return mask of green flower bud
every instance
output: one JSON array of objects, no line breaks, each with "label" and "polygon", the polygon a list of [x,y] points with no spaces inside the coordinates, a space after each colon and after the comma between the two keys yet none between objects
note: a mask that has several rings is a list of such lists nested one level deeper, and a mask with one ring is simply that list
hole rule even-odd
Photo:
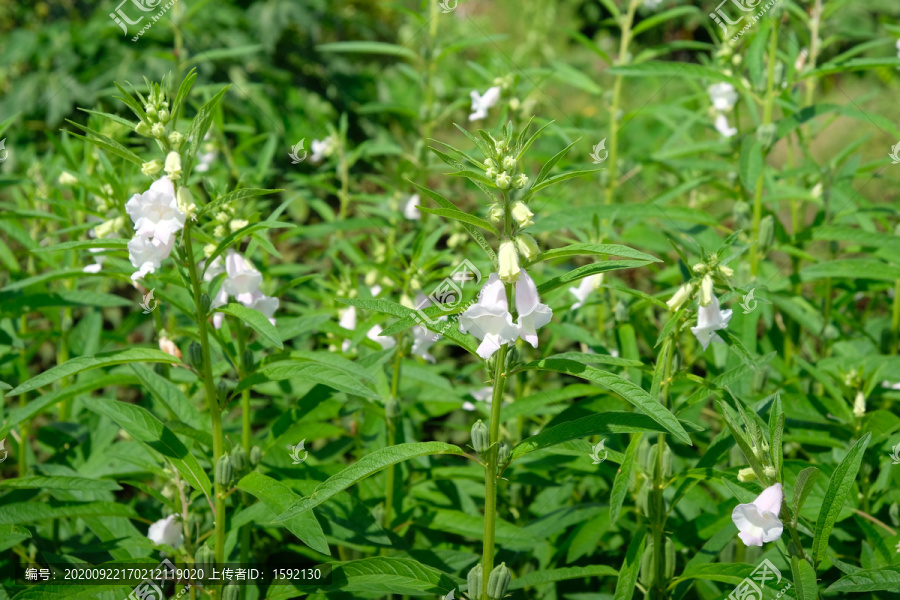
[{"label": "green flower bud", "polygon": [[509,584],[511,580],[511,574],[504,562],[494,568],[490,575],[487,590],[489,600],[501,600],[505,595]]},{"label": "green flower bud", "polygon": [[145,113],[152,119],[156,119],[158,114],[155,106],[151,104],[146,104],[144,107]]},{"label": "green flower bud", "polygon": [[152,161],[146,162],[142,164],[141,170],[143,174],[147,176],[151,176],[155,175],[161,171],[163,167],[163,162],[157,158]]},{"label": "green flower bud", "polygon": [[472,446],[477,453],[481,454],[487,451],[490,445],[488,428],[480,419],[472,426],[471,435]]},{"label": "green flower bud", "polygon": [[765,124],[759,126],[756,132],[756,139],[764,148],[768,148],[772,146],[776,139],[777,131],[777,126],[774,124]]},{"label": "green flower bud", "polygon": [[529,261],[534,260],[540,253],[539,247],[534,239],[531,235],[524,233],[520,233],[514,238],[520,255]]},{"label": "green flower bud", "polygon": [[496,168],[496,164],[491,158],[487,158],[484,162],[484,165],[487,169]]},{"label": "green flower bud", "polygon": [[261,461],[262,453],[261,449],[257,446],[253,446],[250,452],[249,457],[251,465],[256,466]]},{"label": "green flower bud", "polygon": [[240,600],[240,589],[238,585],[234,584],[228,584],[223,590],[222,600]]},{"label": "green flower bud", "polygon": [[498,170],[494,167],[489,167],[485,172],[485,176],[491,179],[495,178],[498,174]]},{"label": "green flower bud", "polygon": [[665,554],[664,558],[665,562],[664,567],[664,572],[667,580],[671,580],[674,574],[675,562],[675,550],[673,542],[669,538],[665,538]]},{"label": "green flower bud", "polygon": [[773,245],[775,238],[775,231],[774,219],[772,215],[767,215],[760,221],[759,228],[759,251],[765,254]]},{"label": "green flower bud", "polygon": [[208,294],[202,293],[200,299],[200,307],[204,315],[208,313],[211,305],[211,300]]},{"label": "green flower bud", "polygon": [[151,135],[158,139],[162,139],[165,135],[165,127],[160,123],[154,123],[150,129]]},{"label": "green flower bud", "polygon": [[398,408],[399,408],[398,403],[396,399],[392,397],[386,402],[385,407],[385,413],[387,418],[392,419],[396,417],[399,413]]},{"label": "green flower bud", "polygon": [[179,150],[183,142],[183,135],[175,130],[174,132],[170,133],[168,138],[170,144],[176,151]]},{"label": "green flower bud", "polygon": [[236,446],[231,453],[231,460],[234,468],[238,473],[246,469],[248,465],[248,453],[243,446]]},{"label": "green flower bud", "polygon": [[504,371],[507,372],[511,370],[517,364],[519,357],[519,352],[516,346],[510,345],[506,354],[504,362]]},{"label": "green flower bud", "polygon": [[503,206],[499,203],[494,203],[489,208],[489,217],[493,223],[499,223],[503,219],[504,215],[504,211]]},{"label": "green flower bud", "polygon": [[479,563],[468,572],[467,579],[468,588],[466,596],[471,600],[481,600],[481,595],[483,583],[483,569],[481,564]]},{"label": "green flower bud", "polygon": [[509,461],[511,451],[509,445],[505,441],[501,441],[498,445],[498,464],[502,465]]},{"label": "green flower bud", "polygon": [[521,189],[525,187],[530,179],[523,173],[519,173],[515,178],[513,182],[513,187],[516,189]]},{"label": "green flower bud", "polygon": [[203,360],[203,351],[201,345],[195,341],[189,345],[188,354],[189,364],[198,369],[202,366]]},{"label": "green flower bud", "polygon": [[135,132],[142,136],[149,137],[151,134],[151,128],[146,122],[142,121],[135,126]]},{"label": "green flower bud", "polygon": [[229,387],[226,381],[223,379],[218,381],[217,386],[216,384],[217,397],[219,405],[223,407],[227,403],[229,394]]},{"label": "green flower bud", "polygon": [[504,157],[501,165],[504,171],[510,172],[515,170],[516,166],[516,161],[514,157],[509,156]]},{"label": "green flower bud", "polygon": [[506,190],[510,188],[511,181],[511,177],[505,171],[497,175],[495,179],[495,183],[500,190]]},{"label": "green flower bud", "polygon": [[158,116],[160,122],[164,124],[168,122],[169,120],[169,114],[168,110],[163,109],[159,111]]},{"label": "green flower bud", "polygon": [[216,464],[215,475],[215,483],[220,486],[226,487],[232,482],[234,469],[230,456],[227,454],[223,454],[218,460]]},{"label": "green flower bud", "polygon": [[642,557],[639,578],[645,587],[648,587],[652,584],[655,577],[655,554],[653,551],[653,541],[651,538],[647,543]]}]

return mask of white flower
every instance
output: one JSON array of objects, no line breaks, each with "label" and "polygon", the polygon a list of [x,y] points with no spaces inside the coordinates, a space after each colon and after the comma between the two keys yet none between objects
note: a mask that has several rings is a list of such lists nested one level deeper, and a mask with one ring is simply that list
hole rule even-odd
[{"label": "white flower", "polygon": [[179,209],[172,181],[166,177],[159,179],[151,185],[148,191],[141,194],[135,194],[125,205],[126,211],[133,221],[136,235],[157,240],[164,245],[171,245],[174,234],[183,228],[185,221],[185,214]]},{"label": "white flower", "polygon": [[[197,172],[207,172],[217,156],[217,153],[215,144],[207,142],[201,148],[202,151],[197,155],[197,166],[193,169]],[[204,142],[210,139],[210,132],[207,132],[203,138]]]},{"label": "white flower", "polygon": [[777,540],[782,536],[783,526],[778,517],[783,499],[783,491],[780,483],[776,483],[765,490],[751,503],[738,505],[733,511],[732,518],[735,525],[739,530],[739,538],[748,546],[761,546],[765,543]]},{"label": "white flower", "polygon": [[470,91],[470,97],[472,101],[471,113],[469,117],[469,121],[474,121],[486,118],[488,114],[488,110],[496,104],[500,97],[501,89],[498,85],[490,88],[481,96],[476,90]]},{"label": "white flower", "polygon": [[526,204],[520,201],[516,201],[512,207],[511,211],[511,215],[518,225],[520,229],[534,224],[532,217],[534,216],[533,212],[528,208]]},{"label": "white flower", "polygon": [[698,317],[697,326],[691,328],[692,332],[705,350],[713,339],[721,339],[715,332],[726,328],[732,316],[732,310],[720,311],[718,299],[713,296],[709,305],[705,307],[701,306],[698,311]]},{"label": "white flower", "polygon": [[707,306],[712,302],[713,296],[713,291],[714,283],[712,277],[708,274],[706,274],[701,281],[699,303],[701,307]]},{"label": "white flower", "polygon": [[517,281],[519,276],[520,270],[515,243],[507,238],[501,242],[498,253],[498,258],[499,266],[498,273],[501,280],[505,282],[510,283]]},{"label": "white flower", "polygon": [[538,292],[535,284],[526,271],[522,269],[519,281],[516,284],[515,296],[518,319],[519,336],[525,341],[531,344],[534,348],[538,348],[538,338],[536,330],[549,323],[552,317],[552,311],[547,305],[540,303]]},{"label": "white flower", "polygon": [[180,156],[178,152],[172,151],[168,153],[166,158],[164,168],[170,180],[175,181],[179,180],[181,177],[182,169]]},{"label": "white flower", "polygon": [[383,329],[380,325],[375,325],[367,332],[366,337],[382,346],[383,349],[387,349],[395,346],[396,342],[393,338],[380,335]]},{"label": "white flower", "polygon": [[404,217],[409,220],[421,220],[421,213],[417,206],[420,201],[420,196],[417,194],[413,194],[408,200],[404,208]]},{"label": "white flower", "polygon": [[520,254],[527,260],[530,261],[534,260],[540,254],[540,250],[536,242],[532,236],[526,233],[519,233],[515,238],[516,245]]},{"label": "white flower", "polygon": [[662,4],[663,0],[643,0],[643,4],[647,9],[651,10],[655,10]]},{"label": "white flower", "polygon": [[[900,39],[898,39],[896,43],[896,46],[898,54],[898,58],[900,58]],[[900,547],[899,545],[898,547]],[[899,549],[898,551],[900,551]]]},{"label": "white flower", "polygon": [[97,248],[90,248],[89,250],[94,256],[94,264],[88,265],[83,268],[83,272],[91,274],[95,274],[100,272],[103,264],[106,259],[106,256],[98,253],[103,252],[103,249]]},{"label": "white flower", "polygon": [[268,318],[272,325],[276,324],[274,317],[274,313],[278,308],[280,303],[278,298],[267,296],[258,291],[251,293],[249,300],[243,304],[248,308],[256,310]]},{"label": "white flower", "polygon": [[[203,275],[204,280],[208,283],[213,281],[215,277],[225,272],[221,256],[217,256],[206,268]],[[215,309],[228,303],[228,294],[222,284],[215,296],[211,301],[210,308]],[[224,313],[214,313],[213,318],[213,322],[216,329],[219,329],[224,319]],[[203,268],[203,262],[200,267]]]},{"label": "white flower", "polygon": [[571,310],[576,310],[584,305],[592,290],[597,286],[601,284],[603,279],[603,274],[598,274],[584,277],[581,281],[578,287],[571,287],[567,290],[576,298],[576,302],[571,305]]},{"label": "white flower", "polygon": [[[357,316],[355,306],[350,306],[342,312],[339,321],[339,327],[352,331],[356,329],[357,323]],[[342,351],[346,352],[350,349],[351,343],[351,339],[345,339],[342,343]]]},{"label": "white flower", "polygon": [[459,330],[463,333],[470,332],[482,341],[477,350],[478,355],[484,359],[488,358],[504,344],[514,341],[518,336],[518,328],[514,324],[508,308],[505,286],[496,273],[492,273],[480,292],[478,302],[467,309],[459,316]]},{"label": "white flower", "polygon": [[860,418],[865,416],[866,410],[866,399],[864,394],[861,390],[857,392],[854,400],[853,411],[854,416]]},{"label": "white flower", "polygon": [[259,291],[259,287],[262,282],[262,277],[259,271],[243,257],[233,250],[229,250],[226,256],[225,265],[227,276],[222,288],[227,294],[235,296],[237,300],[246,306],[254,300],[254,293]]},{"label": "white flower", "polygon": [[319,162],[332,154],[335,145],[333,137],[329,136],[322,140],[312,140],[311,147],[312,154],[310,158],[312,162]]},{"label": "white flower", "polygon": [[[477,390],[470,391],[469,393],[476,401],[485,402],[489,405],[492,403],[493,389],[492,387],[484,387]],[[467,411],[474,411],[476,407],[474,403],[468,401],[464,401],[461,408]]]},{"label": "white flower", "polygon": [[[427,361],[432,363],[436,362],[435,358],[429,351],[431,347],[441,336],[421,325],[413,326],[413,334],[414,338],[411,353],[422,358]],[[415,308],[421,310],[431,305],[431,301],[421,293],[417,296],[417,304]],[[449,316],[445,315],[436,319],[439,321],[447,321]]]},{"label": "white flower", "polygon": [[67,171],[63,171],[60,175],[58,181],[60,185],[76,185],[79,181],[75,176]]},{"label": "white flower", "polygon": [[176,520],[175,514],[168,517],[157,521],[150,526],[148,531],[147,536],[154,544],[164,544],[176,549],[182,545],[184,539],[181,525]]},{"label": "white flower", "polygon": [[159,346],[160,350],[172,356],[180,359],[183,356],[176,344],[167,337],[165,335],[161,335],[159,342]]},{"label": "white flower", "polygon": [[132,274],[132,280],[141,279],[161,267],[161,262],[169,257],[174,245],[174,238],[170,238],[169,243],[164,243],[158,238],[153,238],[137,235],[128,242],[129,259],[134,267],[139,270]]},{"label": "white flower", "polygon": [[720,134],[726,138],[729,138],[733,136],[737,133],[737,129],[730,126],[728,122],[727,118],[724,114],[720,114],[716,117],[715,124],[715,128]]},{"label": "white flower", "polygon": [[676,311],[689,299],[692,292],[692,286],[689,284],[683,284],[676,292],[666,303],[670,310]]},{"label": "white flower", "polygon": [[734,106],[738,99],[738,95],[733,86],[729,83],[721,82],[709,86],[708,90],[709,96],[714,108],[720,112],[729,112]]}]

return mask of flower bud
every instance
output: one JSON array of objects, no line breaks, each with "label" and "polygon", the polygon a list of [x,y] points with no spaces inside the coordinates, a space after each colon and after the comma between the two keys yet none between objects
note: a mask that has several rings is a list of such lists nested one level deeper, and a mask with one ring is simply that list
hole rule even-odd
[{"label": "flower bud", "polygon": [[513,187],[516,189],[521,189],[525,187],[530,179],[523,173],[519,173],[515,178],[513,182]]},{"label": "flower bud", "polygon": [[495,179],[495,183],[499,189],[504,190],[509,189],[511,182],[511,178],[505,171],[497,175]]},{"label": "flower bud", "polygon": [[759,234],[758,238],[759,242],[759,248],[760,252],[765,253],[771,248],[774,242],[774,219],[772,215],[767,215],[760,221],[759,228]]},{"label": "flower bud", "polygon": [[233,478],[233,465],[230,457],[228,454],[224,454],[217,460],[215,471],[215,482],[218,486],[227,487],[231,482]]},{"label": "flower bud", "polygon": [[752,468],[748,467],[739,471],[737,477],[740,482],[750,482],[756,480],[756,475]]},{"label": "flower bud", "polygon": [[202,293],[200,299],[200,306],[203,314],[207,314],[209,310],[211,305],[211,301],[209,295],[205,293]]},{"label": "flower bud", "polygon": [[515,157],[507,156],[503,158],[501,165],[504,171],[510,172],[515,170],[516,162]]},{"label": "flower bud", "polygon": [[518,280],[520,271],[515,243],[507,238],[501,242],[498,254],[498,258],[499,264],[498,273],[501,280],[507,283],[511,283]]},{"label": "flower bud", "polygon": [[189,363],[198,370],[201,368],[203,361],[203,351],[201,345],[195,341],[194,341],[189,345],[188,354]]},{"label": "flower bud", "polygon": [[854,416],[858,418],[865,416],[866,410],[866,399],[864,394],[861,390],[857,392],[854,400],[853,411]]},{"label": "flower bud", "polygon": [[769,479],[773,479],[776,477],[777,473],[774,467],[772,466],[765,466],[764,469],[764,475]]},{"label": "flower bud", "polygon": [[512,206],[511,215],[521,229],[534,224],[532,211],[528,208],[526,204],[520,201],[516,201]]},{"label": "flower bud", "polygon": [[484,166],[488,169],[494,169],[496,168],[496,164],[491,158],[487,158],[484,162]]},{"label": "flower bud", "polygon": [[717,268],[720,273],[725,277],[729,277],[733,276],[734,272],[733,269],[725,265],[719,265]]},{"label": "flower bud", "polygon": [[249,454],[249,458],[251,465],[255,466],[258,465],[261,460],[262,452],[259,446],[253,446]]},{"label": "flower bud", "polygon": [[233,467],[236,471],[240,472],[247,468],[248,464],[248,453],[243,446],[236,446],[231,453],[231,459]]},{"label": "flower bud", "polygon": [[142,120],[135,128],[135,132],[142,136],[149,137],[151,134],[151,129],[149,125]]},{"label": "flower bud", "polygon": [[505,441],[501,441],[498,445],[498,464],[503,465],[509,460],[511,451],[509,445]]},{"label": "flower bud", "polygon": [[216,385],[217,398],[219,405],[224,407],[227,403],[229,394],[229,387],[227,383],[224,379],[220,379]]},{"label": "flower bud", "polygon": [[235,584],[229,584],[223,589],[222,600],[240,600],[240,587]]},{"label": "flower bud", "polygon": [[490,206],[489,211],[489,217],[491,221],[495,223],[499,223],[503,219],[504,215],[504,211],[503,206],[499,203],[495,203]]},{"label": "flower bud", "polygon": [[170,144],[175,150],[179,150],[183,142],[183,135],[175,130],[174,132],[170,133],[168,139]]},{"label": "flower bud", "polygon": [[703,277],[701,281],[700,292],[700,298],[699,300],[700,306],[707,306],[712,302],[713,296],[713,278],[708,274]]},{"label": "flower bud", "polygon": [[504,372],[508,372],[517,364],[519,357],[519,351],[515,345],[510,345],[506,354],[504,361]]},{"label": "flower bud", "polygon": [[165,127],[160,123],[154,123],[150,129],[151,135],[158,139],[162,139],[165,135]]},{"label": "flower bud", "polygon": [[472,446],[478,454],[482,454],[490,447],[489,436],[489,432],[487,427],[480,419],[471,427],[471,436]]},{"label": "flower bud", "polygon": [[755,136],[757,141],[766,149],[772,146],[776,139],[777,133],[777,127],[774,123],[760,125],[758,128]]},{"label": "flower bud", "polygon": [[118,217],[106,221],[95,227],[93,231],[96,238],[101,239],[115,232],[124,227],[124,217]]},{"label": "flower bud", "polygon": [[60,185],[74,185],[78,183],[78,179],[73,175],[67,171],[63,171],[59,176],[58,181]]},{"label": "flower bud", "polygon": [[537,243],[531,235],[523,233],[519,233],[515,238],[516,245],[520,254],[528,261],[533,261],[540,253]]},{"label": "flower bud", "polygon": [[474,566],[469,572],[467,576],[467,582],[468,586],[466,595],[469,600],[481,600],[481,596],[483,583],[483,569],[480,563]]},{"label": "flower bud", "polygon": [[683,284],[677,291],[670,300],[666,303],[670,310],[676,311],[689,299],[692,292],[692,288],[691,284]]},{"label": "flower bud", "polygon": [[497,169],[493,167],[489,167],[485,172],[485,176],[489,178],[490,179],[494,179],[498,174],[499,173]]},{"label": "flower bud", "polygon": [[168,122],[169,120],[169,114],[168,110],[162,109],[161,109],[158,114],[158,118],[160,122],[164,124]]},{"label": "flower bud", "polygon": [[176,194],[177,198],[177,203],[180,210],[189,218],[196,221],[197,207],[193,200],[192,192],[185,186],[180,186]]},{"label": "flower bud", "polygon": [[163,162],[157,158],[153,160],[148,162],[143,163],[141,170],[143,174],[147,176],[151,176],[155,175],[160,172],[163,168]]},{"label": "flower bud", "polygon": [[170,179],[176,181],[181,178],[182,168],[179,152],[172,151],[167,155],[164,168]]},{"label": "flower bud", "polygon": [[505,595],[509,584],[511,580],[510,570],[506,567],[505,562],[494,568],[490,575],[488,585],[487,592],[489,600],[501,600]]}]

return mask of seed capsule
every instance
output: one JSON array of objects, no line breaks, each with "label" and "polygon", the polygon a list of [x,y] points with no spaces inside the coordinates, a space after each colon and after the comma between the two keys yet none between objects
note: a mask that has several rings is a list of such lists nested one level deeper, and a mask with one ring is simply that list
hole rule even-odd
[{"label": "seed capsule", "polygon": [[223,591],[222,600],[239,600],[240,596],[240,589],[236,584],[230,584],[225,587]]},{"label": "seed capsule", "polygon": [[217,462],[215,473],[215,481],[217,485],[224,487],[229,485],[233,477],[233,465],[230,456],[227,454],[223,454]]},{"label": "seed capsule", "polygon": [[214,565],[214,551],[208,546],[204,545],[197,550],[194,557],[196,565],[208,570]]},{"label": "seed capsule", "polygon": [[511,574],[504,562],[500,565],[494,568],[490,575],[488,585],[488,600],[501,600],[505,595],[508,586],[511,580]]},{"label": "seed capsule", "polygon": [[258,465],[261,460],[262,453],[260,448],[257,446],[253,446],[250,452],[249,457],[251,465],[255,466]]},{"label": "seed capsule", "polygon": [[466,596],[471,600],[481,600],[481,594],[483,582],[483,570],[481,564],[479,563],[468,572],[467,579],[468,588]]},{"label": "seed capsule", "polygon": [[472,447],[480,454],[484,453],[490,446],[488,427],[479,419],[472,427],[471,431]]},{"label": "seed capsule", "polygon": [[191,365],[199,370],[201,368],[203,361],[203,353],[202,348],[200,344],[196,342],[192,342],[189,346],[188,353],[188,357]]},{"label": "seed capsule", "polygon": [[501,441],[498,446],[498,464],[502,465],[506,463],[509,459],[510,455],[510,447],[505,441]]},{"label": "seed capsule", "polygon": [[248,454],[243,446],[236,446],[231,453],[231,459],[233,467],[236,471],[240,472],[247,468],[248,464]]}]

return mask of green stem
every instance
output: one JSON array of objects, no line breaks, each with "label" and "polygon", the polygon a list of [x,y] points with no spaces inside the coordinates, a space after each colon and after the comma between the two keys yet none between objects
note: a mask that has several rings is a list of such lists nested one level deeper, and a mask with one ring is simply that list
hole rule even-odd
[{"label": "green stem", "polygon": [[[667,583],[665,559],[665,541],[664,532],[667,515],[664,496],[665,483],[664,464],[664,453],[666,446],[666,436],[660,432],[657,437],[656,469],[655,469],[651,499],[653,503],[652,520],[652,528],[656,569],[652,594],[653,599],[661,600],[666,597]],[[670,340],[665,343],[662,360],[663,375],[660,384],[658,397],[661,404],[666,407],[670,383],[672,363],[674,355],[674,342]]]},{"label": "green stem", "polygon": [[891,339],[893,351],[894,354],[900,352],[900,279],[895,281],[893,304],[892,303]]},{"label": "green stem", "polygon": [[[384,520],[383,525],[385,529],[390,529],[392,520],[392,513],[394,498],[395,474],[395,468],[393,464],[387,468],[385,486],[385,501]],[[394,361],[391,388],[391,400],[394,407],[399,407],[398,393],[400,376],[400,370],[402,355],[398,347]],[[386,411],[387,443],[389,447],[395,445],[396,441],[396,416],[393,412],[393,407]]]},{"label": "green stem", "polygon": [[[777,59],[778,27],[777,19],[772,25],[770,35],[768,57],[767,87],[764,107],[763,126],[771,124],[774,106],[775,92],[774,82],[775,66]],[[759,229],[762,213],[762,199],[764,178],[761,172],[756,182],[754,199],[753,212],[752,238],[756,243],[756,247],[750,252],[750,261],[751,279],[756,279],[758,272],[760,255],[759,242]]]},{"label": "green stem", "polygon": [[[211,357],[211,346],[209,340],[207,315],[201,300],[203,294],[192,246],[191,233],[191,221],[187,220],[183,235],[185,250],[196,309],[196,316],[202,352],[202,362],[201,375],[203,382],[212,426],[213,448],[212,464],[214,469],[217,462],[224,452],[224,443],[221,418],[216,389],[213,380]],[[226,526],[224,496],[226,491],[223,486],[215,482],[215,563],[224,563],[225,524]],[[219,597],[221,586],[216,586],[213,597]]]},{"label": "green stem", "polygon": [[497,353],[494,375],[489,434],[490,446],[485,467],[485,497],[483,554],[482,565],[483,571],[482,598],[487,598],[487,587],[490,573],[493,569],[494,557],[496,509],[498,469],[498,452],[502,401],[506,383],[504,367],[508,346],[503,344]]}]

